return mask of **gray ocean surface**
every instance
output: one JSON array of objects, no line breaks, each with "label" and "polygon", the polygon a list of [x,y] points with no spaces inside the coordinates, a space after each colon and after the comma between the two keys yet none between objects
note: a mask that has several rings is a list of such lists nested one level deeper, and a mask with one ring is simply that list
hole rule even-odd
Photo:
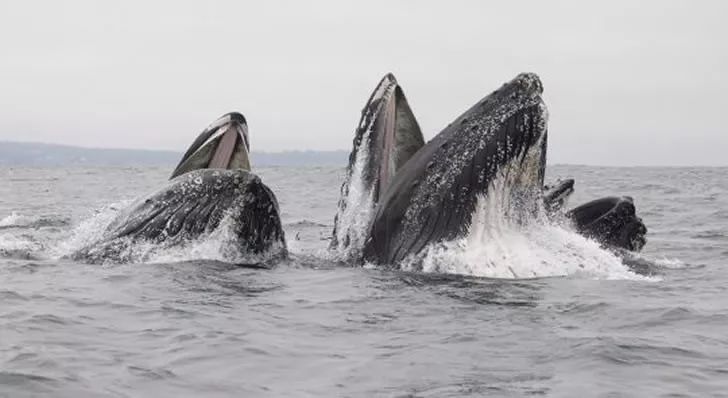
[{"label": "gray ocean surface", "polygon": [[[107,168],[0,168],[0,397],[242,397],[438,397],[525,396],[588,397],[728,396],[728,168],[612,168],[577,166],[552,166],[546,179],[574,177],[577,185],[570,205],[607,195],[631,195],[649,230],[644,256],[659,265],[655,276],[578,272],[560,276],[525,279],[492,279],[456,274],[398,272],[342,265],[326,251],[344,171],[341,167],[263,168],[256,171],[277,195],[292,258],[271,269],[250,269],[210,260],[204,245],[142,264],[90,265],[71,262],[62,257],[102,232],[111,214],[130,200],[158,189],[167,180],[171,167]],[[535,263],[548,252],[533,256]]]}]

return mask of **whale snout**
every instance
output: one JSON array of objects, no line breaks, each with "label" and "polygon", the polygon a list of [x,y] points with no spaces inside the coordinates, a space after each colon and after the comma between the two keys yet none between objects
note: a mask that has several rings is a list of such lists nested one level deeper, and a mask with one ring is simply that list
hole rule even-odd
[{"label": "whale snout", "polygon": [[245,117],[236,111],[224,115],[214,121],[196,138],[182,158],[179,164],[172,174],[172,178],[194,170],[205,169],[241,169],[249,171],[251,167],[249,156],[250,148],[247,123]]}]

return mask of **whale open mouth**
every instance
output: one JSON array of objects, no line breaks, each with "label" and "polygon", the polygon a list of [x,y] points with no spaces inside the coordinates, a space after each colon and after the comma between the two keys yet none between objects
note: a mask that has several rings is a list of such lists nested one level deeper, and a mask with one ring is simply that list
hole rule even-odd
[{"label": "whale open mouth", "polygon": [[[371,95],[362,112],[362,116],[355,137],[352,161],[363,152],[365,159],[361,166],[363,182],[369,189],[373,189],[375,203],[386,190],[389,184],[396,173],[408,159],[424,145],[423,135],[401,87],[393,75],[389,72],[381,80]],[[349,173],[354,166],[353,162],[349,166]]]},{"label": "whale open mouth", "polygon": [[402,89],[393,74],[388,73],[380,81],[372,93],[362,111],[360,122],[356,130],[346,177],[341,189],[342,195],[338,206],[331,246],[346,255],[356,253],[364,243],[364,235],[369,225],[373,210],[399,169],[424,145],[424,137]]},{"label": "whale open mouth", "polygon": [[250,170],[248,129],[245,118],[239,113],[233,112],[220,117],[203,131],[192,144],[182,158],[179,164],[172,174],[172,178],[194,170],[210,168]]},{"label": "whale open mouth", "polygon": [[[478,102],[451,123],[415,153],[396,173],[379,203],[369,229],[363,250],[364,260],[388,265],[398,264],[410,255],[417,255],[430,245],[462,238],[467,234],[481,197],[493,197],[498,190],[507,192],[499,209],[487,209],[487,213],[526,221],[531,214],[538,211],[545,170],[545,156],[547,141],[547,109],[541,97],[543,87],[537,75],[525,73],[518,76]],[[494,188],[492,183],[496,180],[504,182]]]}]

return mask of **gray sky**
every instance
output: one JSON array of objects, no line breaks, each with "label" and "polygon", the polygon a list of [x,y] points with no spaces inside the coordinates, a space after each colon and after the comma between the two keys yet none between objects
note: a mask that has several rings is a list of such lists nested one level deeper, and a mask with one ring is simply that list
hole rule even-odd
[{"label": "gray sky", "polygon": [[398,77],[428,140],[473,103],[522,71],[532,71],[541,75],[550,112],[549,162],[624,165],[727,165],[728,137],[725,118],[728,83],[728,1],[357,1],[326,0],[314,1],[198,2],[168,1],[4,1],[0,2],[0,140],[35,141],[87,146],[184,150],[199,132],[220,114],[237,109],[248,118],[253,150],[320,149],[350,149],[353,132],[365,101],[382,75],[390,70]]}]

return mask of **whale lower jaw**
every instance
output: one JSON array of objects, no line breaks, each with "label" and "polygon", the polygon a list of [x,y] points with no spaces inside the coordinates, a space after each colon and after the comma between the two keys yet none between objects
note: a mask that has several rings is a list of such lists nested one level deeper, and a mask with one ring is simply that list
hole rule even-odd
[{"label": "whale lower jaw", "polygon": [[219,118],[205,129],[190,146],[173,172],[171,179],[188,172],[201,169],[234,169],[251,170],[249,147],[248,128],[244,117],[240,113],[232,112]]}]

